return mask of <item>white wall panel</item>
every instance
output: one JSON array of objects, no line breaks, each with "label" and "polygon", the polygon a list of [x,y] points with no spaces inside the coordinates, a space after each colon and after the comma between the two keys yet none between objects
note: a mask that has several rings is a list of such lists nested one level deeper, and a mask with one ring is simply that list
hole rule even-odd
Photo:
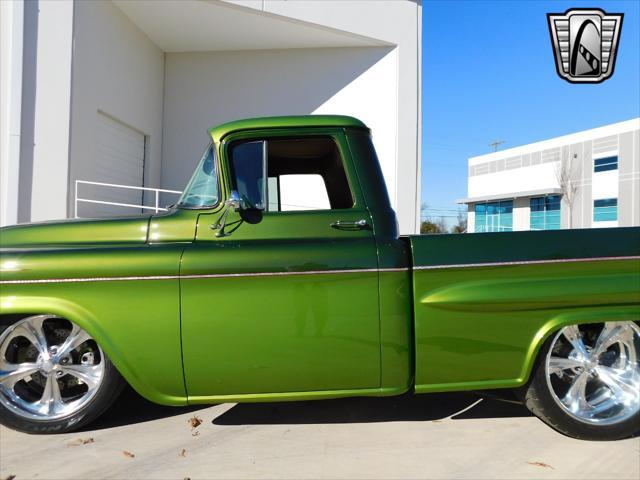
[{"label": "white wall panel", "polygon": [[515,198],[513,206],[513,231],[525,231],[530,230],[530,197],[522,197],[520,198]]},{"label": "white wall panel", "polygon": [[[144,178],[145,142],[145,136],[141,133],[127,125],[98,111],[97,116],[97,127],[94,158],[85,165],[88,178],[99,179],[99,183],[106,183],[142,187]],[[139,205],[143,202],[142,191],[138,190],[108,187],[96,185],[78,184],[78,196],[82,198],[133,205]],[[84,218],[95,218],[107,216],[142,213],[141,209],[134,209],[127,207],[79,202],[77,206],[77,216]]]},{"label": "white wall panel", "polygon": [[138,167],[134,168],[127,175],[127,169],[119,169],[109,172],[104,163],[104,152],[109,142],[115,142],[112,147],[117,150],[122,140],[112,136],[105,140],[105,118],[100,111],[116,119],[139,136],[147,135],[147,144],[144,180],[145,186],[158,187],[160,182],[164,70],[164,53],[155,45],[117,8],[110,2],[77,2],[75,16],[75,52],[73,64],[73,81],[70,179],[72,183],[77,179],[109,183],[108,177],[115,183],[142,186]]},{"label": "white wall panel", "polygon": [[599,199],[618,198],[619,184],[618,171],[616,170],[597,172],[593,174],[592,183],[592,197],[594,200]]},{"label": "white wall panel", "polygon": [[468,180],[468,197],[477,197],[506,194],[536,190],[558,188],[558,182],[556,176],[556,170],[558,167],[558,162],[552,162],[509,170],[505,170],[493,173],[471,176]]},{"label": "white wall panel", "polygon": [[32,184],[31,220],[35,221],[66,218],[68,214],[68,184],[71,82],[72,44],[73,19],[74,3],[70,0],[60,0],[55,2],[39,2],[37,47],[36,92],[34,123],[33,177]]},{"label": "white wall panel", "polygon": [[[166,62],[162,188],[179,189],[184,187],[208,140],[206,131],[212,125],[241,118],[260,116],[301,114],[340,114],[358,117],[370,127],[392,199],[396,197],[398,180],[397,171],[398,114],[397,99],[397,51],[386,47],[344,48],[166,54]],[[411,212],[417,207],[412,203],[397,206],[400,211]],[[404,232],[411,231],[412,212],[404,225]]]},{"label": "white wall panel", "polygon": [[398,167],[397,146],[397,99],[395,93],[397,89],[397,49],[385,56],[366,71],[360,75],[312,112],[316,114],[333,114],[338,113],[357,117],[361,120],[371,129],[373,141],[380,161],[390,197],[394,209],[399,210],[397,191],[398,187],[398,180],[397,171]]},{"label": "white wall panel", "polygon": [[19,174],[21,107],[22,97],[22,72],[24,5],[21,0],[11,2],[0,2],[0,69],[0,219],[0,226],[16,224],[18,215],[18,180]]}]

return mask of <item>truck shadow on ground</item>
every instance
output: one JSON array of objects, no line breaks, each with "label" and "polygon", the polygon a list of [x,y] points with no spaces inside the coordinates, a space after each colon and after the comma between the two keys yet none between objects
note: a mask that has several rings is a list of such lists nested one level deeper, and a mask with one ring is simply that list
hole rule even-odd
[{"label": "truck shadow on ground", "polygon": [[457,420],[483,418],[523,417],[532,415],[515,397],[512,393],[504,391],[497,395],[493,393],[471,392],[413,395],[384,398],[363,397],[316,401],[284,402],[264,404],[237,404],[211,422],[216,425],[304,424],[359,423],[405,421],[435,421],[450,418]]},{"label": "truck shadow on ground", "polygon": [[[215,425],[321,424],[389,422],[400,421],[436,421],[448,418],[456,420],[487,418],[527,417],[532,415],[516,398],[510,390],[489,392],[464,392],[399,396],[383,398],[368,397],[336,399],[332,400],[237,404],[211,421]],[[206,409],[211,405],[198,405],[186,407],[173,407],[157,405],[142,398],[128,387],[123,394],[108,412],[87,428],[87,430],[97,430],[151,421]]]},{"label": "truck shadow on ground", "polygon": [[209,407],[212,405],[198,405],[183,407],[164,406],[148,401],[141,396],[130,387],[126,386],[123,392],[112,406],[102,415],[97,419],[86,426],[80,429],[80,431],[88,431],[99,430],[147,422],[171,417],[201,410]]}]

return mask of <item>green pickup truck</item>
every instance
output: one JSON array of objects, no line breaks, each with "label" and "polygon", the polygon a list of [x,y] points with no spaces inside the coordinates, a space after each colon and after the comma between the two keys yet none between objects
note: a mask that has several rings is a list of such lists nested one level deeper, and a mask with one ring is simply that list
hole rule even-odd
[{"label": "green pickup truck", "polygon": [[584,439],[619,439],[638,433],[640,424],[640,228],[418,236],[400,236],[367,126],[354,118],[338,116],[301,116],[240,120],[210,129],[211,142],[177,205],[160,215],[94,220],[76,220],[6,227],[0,230],[0,422],[12,428],[31,433],[65,432],[81,427],[105,412],[127,383],[148,400],[166,405],[320,399],[504,388],[515,389],[532,412],[560,432]]}]

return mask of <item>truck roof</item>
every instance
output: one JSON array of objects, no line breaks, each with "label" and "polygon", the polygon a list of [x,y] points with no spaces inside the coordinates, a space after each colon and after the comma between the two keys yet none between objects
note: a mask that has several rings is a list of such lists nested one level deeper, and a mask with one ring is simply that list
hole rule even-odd
[{"label": "truck roof", "polygon": [[294,116],[258,117],[254,118],[237,120],[221,124],[210,128],[209,132],[215,142],[219,141],[226,135],[234,131],[250,129],[276,128],[299,127],[317,127],[368,128],[364,123],[354,117],[338,115],[299,115]]}]

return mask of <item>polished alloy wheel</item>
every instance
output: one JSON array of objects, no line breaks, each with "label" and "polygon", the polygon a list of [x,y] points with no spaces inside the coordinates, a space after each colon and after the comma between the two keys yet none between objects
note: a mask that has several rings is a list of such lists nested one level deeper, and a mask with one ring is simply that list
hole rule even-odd
[{"label": "polished alloy wheel", "polygon": [[0,336],[0,403],[9,410],[19,416],[34,420],[55,420],[73,414],[86,405],[96,394],[104,376],[104,355],[93,339],[81,328],[67,320],[50,315],[38,315],[25,318],[7,328]]},{"label": "polished alloy wheel", "polygon": [[546,358],[545,370],[548,387],[555,402],[572,417],[584,423],[596,425],[614,425],[625,421],[640,411],[640,327],[632,322],[608,322],[603,324],[592,324],[567,326],[560,330],[553,340]]}]

